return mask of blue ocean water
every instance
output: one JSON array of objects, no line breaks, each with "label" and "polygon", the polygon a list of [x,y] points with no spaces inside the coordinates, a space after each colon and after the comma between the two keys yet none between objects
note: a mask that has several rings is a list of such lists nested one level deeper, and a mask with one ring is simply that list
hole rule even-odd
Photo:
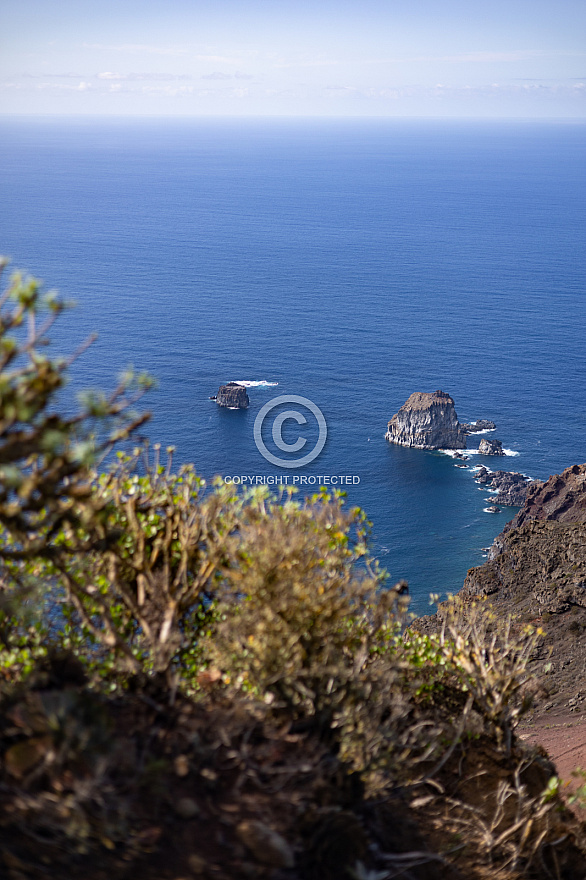
[{"label": "blue ocean water", "polygon": [[[361,481],[347,487],[350,502],[364,506],[373,523],[374,549],[394,578],[408,578],[416,611],[425,611],[429,592],[455,591],[514,510],[490,515],[469,470],[455,468],[448,455],[393,447],[383,439],[387,421],[413,391],[442,389],[453,395],[460,420],[491,418],[499,425],[494,435],[518,455],[497,461],[474,455],[472,460],[542,478],[586,458],[585,234],[586,125],[566,122],[494,122],[347,120],[4,120],[0,122],[0,251],[79,303],[53,335],[57,348],[70,352],[94,329],[100,340],[75,364],[72,388],[110,386],[128,362],[157,376],[160,385],[147,402],[154,415],[148,433],[164,444],[175,443],[178,461],[193,461],[202,475],[352,475]],[[275,467],[261,458],[253,439],[253,425],[260,408],[277,394],[305,395],[324,411],[329,435],[321,456],[299,472]],[[229,379],[279,383],[249,388],[249,411],[222,410],[207,398]],[[283,436],[291,443],[302,430],[312,446],[314,427],[288,424]]]}]

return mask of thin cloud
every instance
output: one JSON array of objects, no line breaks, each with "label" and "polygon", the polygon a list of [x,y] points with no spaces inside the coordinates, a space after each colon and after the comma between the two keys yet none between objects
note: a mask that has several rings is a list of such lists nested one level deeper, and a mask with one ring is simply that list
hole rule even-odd
[{"label": "thin cloud", "polygon": [[481,51],[462,53],[450,55],[422,55],[372,59],[365,61],[366,65],[381,64],[394,64],[414,62],[482,63],[517,62],[542,57],[551,57],[568,54],[564,53],[547,52],[542,50],[515,50],[513,51]]},{"label": "thin cloud", "polygon": [[97,74],[97,78],[101,80],[116,81],[142,81],[146,80],[155,81],[163,81],[190,80],[192,77],[186,74],[156,73],[124,73],[105,71]]},{"label": "thin cloud", "polygon": [[234,78],[234,74],[228,74],[221,72],[214,72],[209,74],[205,74],[201,76],[201,79],[210,80],[221,81]]},{"label": "thin cloud", "polygon": [[528,95],[546,98],[564,96],[586,97],[586,83],[581,81],[572,84],[562,83],[549,84],[540,82],[510,83],[492,83],[480,86],[465,85],[459,86],[447,86],[441,83],[428,86],[421,85],[404,87],[373,87],[359,88],[348,85],[332,85],[324,86],[322,92],[325,96],[342,98],[351,97],[376,99],[385,98],[394,99],[416,97],[435,97],[442,100],[449,97],[456,97],[480,99],[497,96],[511,96]]},{"label": "thin cloud", "polygon": [[300,68],[329,67],[336,66],[340,63],[336,60],[317,59],[313,60],[304,60],[276,63],[271,66],[275,69]]},{"label": "thin cloud", "polygon": [[199,54],[194,57],[199,61],[210,63],[221,64],[237,64],[241,63],[241,59],[233,57],[216,55],[209,55]]},{"label": "thin cloud", "polygon": [[26,73],[21,74],[22,78],[31,78],[35,79],[42,78],[50,78],[77,79],[82,79],[88,75],[74,72],[55,73],[49,72],[40,74],[36,73],[24,72]]},{"label": "thin cloud", "polygon": [[166,95],[171,97],[182,96],[190,96],[194,91],[194,86],[143,86],[140,90],[142,93],[152,95]]},{"label": "thin cloud", "polygon": [[217,71],[209,74],[203,74],[200,79],[222,81],[232,79],[250,80],[255,79],[253,75],[244,73],[237,71],[234,74]]},{"label": "thin cloud", "polygon": [[133,54],[143,54],[172,55],[174,56],[187,54],[188,50],[184,47],[174,46],[157,46],[145,44],[129,44],[111,45],[96,43],[83,43],[82,47],[86,49],[91,49],[103,51],[108,51],[123,52]]}]

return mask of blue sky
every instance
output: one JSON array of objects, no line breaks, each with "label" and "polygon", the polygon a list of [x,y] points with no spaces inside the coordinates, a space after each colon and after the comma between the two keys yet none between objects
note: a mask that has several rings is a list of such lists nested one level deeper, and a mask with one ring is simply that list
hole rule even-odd
[{"label": "blue sky", "polygon": [[414,116],[482,117],[585,117],[586,113],[586,4],[581,0],[493,0],[483,3],[472,0],[335,0],[168,0],[164,3],[132,0],[3,0],[0,36],[0,114],[135,115],[191,116],[208,115]]}]

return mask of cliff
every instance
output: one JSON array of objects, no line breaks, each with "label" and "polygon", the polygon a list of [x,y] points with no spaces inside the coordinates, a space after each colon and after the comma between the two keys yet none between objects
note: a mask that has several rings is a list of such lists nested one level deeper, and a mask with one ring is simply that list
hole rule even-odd
[{"label": "cliff", "polygon": [[487,563],[469,571],[460,594],[464,601],[486,596],[499,616],[514,615],[518,622],[541,625],[545,632],[542,647],[534,661],[536,675],[541,683],[535,695],[535,720],[544,715],[548,719],[567,718],[586,709],[586,464],[571,467],[543,482],[530,483],[524,506],[494,541]]},{"label": "cliff", "polygon": [[216,399],[219,406],[235,408],[247,408],[249,405],[249,398],[245,387],[233,382],[220,386]]},{"label": "cliff", "polygon": [[546,482],[536,481],[529,487],[525,505],[505,528],[504,532],[519,527],[529,520],[546,520],[564,523],[575,522],[586,522],[586,464],[570,466],[560,474],[553,475]]},{"label": "cliff", "polygon": [[449,394],[439,390],[432,393],[414,392],[389,422],[386,439],[398,445],[423,449],[466,449],[466,434],[459,423],[453,400]]}]

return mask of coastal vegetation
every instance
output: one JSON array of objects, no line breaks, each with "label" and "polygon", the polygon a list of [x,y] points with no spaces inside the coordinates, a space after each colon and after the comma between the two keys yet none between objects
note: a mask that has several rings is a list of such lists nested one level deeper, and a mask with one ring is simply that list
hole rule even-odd
[{"label": "coastal vegetation", "polygon": [[316,878],[576,878],[586,873],[586,849],[581,826],[564,805],[555,769],[545,754],[522,744],[514,730],[529,707],[533,684],[530,662],[544,634],[506,615],[495,616],[484,599],[452,600],[442,607],[441,627],[427,633],[411,627],[405,583],[394,584],[369,552],[369,522],[361,510],[348,507],[342,494],[322,492],[301,500],[290,487],[277,496],[264,487],[242,493],[219,482],[208,488],[190,465],[173,468],[173,451],[144,442],[133,448],[132,434],[148,417],[134,409],[152,380],[129,371],[110,395],[87,393],[75,413],[64,414],[63,390],[71,360],[47,355],[47,333],[67,304],[44,293],[38,281],[15,274],[8,284],[0,305],[0,831],[4,877],[47,878]]}]

